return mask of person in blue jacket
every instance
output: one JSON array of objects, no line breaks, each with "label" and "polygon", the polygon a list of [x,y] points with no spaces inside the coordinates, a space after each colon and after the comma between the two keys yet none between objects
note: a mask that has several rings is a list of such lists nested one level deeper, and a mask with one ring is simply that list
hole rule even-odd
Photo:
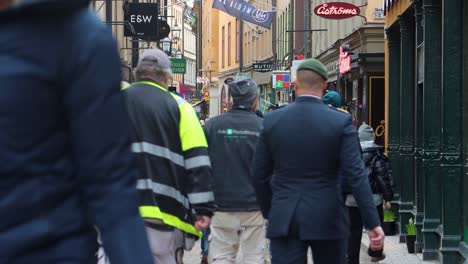
[{"label": "person in blue jacket", "polygon": [[97,239],[98,229],[106,252],[112,264],[125,263],[153,263],[143,223],[138,211],[138,199],[136,189],[136,171],[132,165],[132,157],[128,132],[128,119],[123,102],[123,95],[120,91],[121,74],[117,48],[110,31],[89,9],[89,0],[34,0],[8,1],[0,0],[0,216],[0,263],[96,263]]}]

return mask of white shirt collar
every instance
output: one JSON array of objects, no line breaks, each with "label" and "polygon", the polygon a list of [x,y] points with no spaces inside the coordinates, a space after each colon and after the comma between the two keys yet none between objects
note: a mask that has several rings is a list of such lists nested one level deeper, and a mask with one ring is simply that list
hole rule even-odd
[{"label": "white shirt collar", "polygon": [[310,97],[315,98],[321,100],[322,100],[322,98],[318,96],[306,94],[304,95],[298,96],[301,97]]}]

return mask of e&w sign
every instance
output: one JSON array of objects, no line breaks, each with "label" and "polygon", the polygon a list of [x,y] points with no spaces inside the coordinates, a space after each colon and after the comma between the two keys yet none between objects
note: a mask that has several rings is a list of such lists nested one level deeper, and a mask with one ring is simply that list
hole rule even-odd
[{"label": "e&w sign", "polygon": [[[128,3],[128,12],[124,13],[124,18],[125,22],[129,22],[134,28],[137,37],[156,37],[158,34],[158,22],[159,4],[155,3]],[[133,36],[131,31],[129,27],[127,26],[124,31],[124,36]]]}]

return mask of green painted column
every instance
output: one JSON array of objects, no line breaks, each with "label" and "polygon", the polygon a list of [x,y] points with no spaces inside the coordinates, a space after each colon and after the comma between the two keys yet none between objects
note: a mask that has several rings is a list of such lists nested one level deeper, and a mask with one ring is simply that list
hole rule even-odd
[{"label": "green painted column", "polygon": [[[415,127],[414,122],[414,104],[415,56],[415,43],[414,16],[410,15],[402,15],[397,18],[400,26],[400,110],[400,144],[399,149],[400,155],[399,159],[400,191],[400,206],[399,210],[401,227],[403,227],[408,223],[411,218],[415,218],[413,213],[414,197],[414,131]],[[401,228],[400,237],[400,241],[403,241],[407,233],[405,228]]]},{"label": "green painted column", "polygon": [[392,202],[392,207],[398,216],[400,193],[399,153],[400,135],[400,82],[399,84],[400,76],[400,34],[398,25],[394,25],[393,27],[386,30],[387,41],[388,45],[389,67],[389,95],[388,134],[388,156],[392,163],[393,174],[396,187],[395,194],[395,201]]},{"label": "green painted column", "polygon": [[463,134],[462,129],[462,99],[463,89],[462,85],[463,63],[463,17],[462,0],[444,0],[442,9],[443,11],[443,20],[442,63],[443,70],[442,75],[442,138],[441,171],[443,191],[442,220],[443,226],[442,245],[440,249],[443,263],[459,263],[459,257],[458,251],[459,245],[462,239],[462,224],[460,220],[462,217],[462,194],[461,190],[463,173],[462,166],[462,138]]},{"label": "green painted column", "polygon": [[423,142],[424,147],[423,152],[423,164],[425,180],[425,189],[423,230],[422,228],[424,242],[423,255],[423,260],[437,259],[439,251],[440,230],[439,227],[441,223],[441,200],[442,186],[440,167],[441,128],[442,124],[441,119],[441,60],[442,25],[440,0],[423,0],[424,32],[424,93],[423,97],[424,111]]},{"label": "green painted column", "polygon": [[[464,156],[464,172],[463,193],[463,200],[462,200],[464,216],[463,218],[464,232],[464,242],[468,244],[468,108],[464,108],[463,116],[463,120]],[[468,91],[468,51],[468,32],[468,27],[464,27],[464,63],[464,75],[463,83],[464,91]],[[468,4],[464,4],[464,20],[463,24],[466,25],[468,24]],[[463,105],[468,105],[468,95],[464,94],[463,99],[464,100]]]},{"label": "green painted column", "polygon": [[422,162],[423,138],[423,89],[422,74],[424,69],[421,61],[424,45],[423,39],[422,10],[422,0],[415,2],[415,24],[416,35],[415,33],[417,50],[415,58],[416,60],[415,68],[416,76],[414,84],[415,94],[415,137],[415,161],[416,195],[416,219],[417,232],[416,249],[418,253],[422,253],[423,245],[423,239],[422,228],[424,216],[424,178]]}]

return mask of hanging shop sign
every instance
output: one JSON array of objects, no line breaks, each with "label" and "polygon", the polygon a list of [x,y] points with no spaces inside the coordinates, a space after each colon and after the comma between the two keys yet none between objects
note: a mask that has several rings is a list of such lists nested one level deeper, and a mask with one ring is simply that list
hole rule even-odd
[{"label": "hanging shop sign", "polygon": [[272,85],[274,89],[282,90],[285,89],[289,89],[290,87],[291,82],[290,77],[290,73],[287,71],[275,71],[272,76]]},{"label": "hanging shop sign", "polygon": [[186,72],[186,59],[176,58],[170,58],[171,63],[171,67],[172,73],[183,74],[187,73]]},{"label": "hanging shop sign", "polygon": [[319,16],[326,19],[344,19],[349,18],[360,15],[360,9],[359,7],[349,3],[339,2],[331,2],[327,3],[324,3],[319,5],[314,9],[314,13]]},{"label": "hanging shop sign", "polygon": [[275,64],[271,63],[254,63],[253,66],[253,71],[258,72],[270,72],[274,70],[275,70]]},{"label": "hanging shop sign", "polygon": [[343,49],[343,46],[340,47],[339,64],[339,73],[342,74],[346,73],[350,71],[351,71],[351,57],[349,53],[349,51]]},{"label": "hanging shop sign", "polygon": [[275,11],[264,11],[256,8],[243,0],[214,0],[212,8],[220,10],[232,16],[237,18],[254,24],[271,30],[273,20],[273,16]]},{"label": "hanging shop sign", "polygon": [[124,20],[132,25],[135,31],[136,35],[133,35],[131,31],[128,27],[125,27],[124,36],[128,37],[132,36],[145,37],[157,37],[158,35],[159,19],[158,21],[159,7],[159,3],[128,3],[124,15]]}]

